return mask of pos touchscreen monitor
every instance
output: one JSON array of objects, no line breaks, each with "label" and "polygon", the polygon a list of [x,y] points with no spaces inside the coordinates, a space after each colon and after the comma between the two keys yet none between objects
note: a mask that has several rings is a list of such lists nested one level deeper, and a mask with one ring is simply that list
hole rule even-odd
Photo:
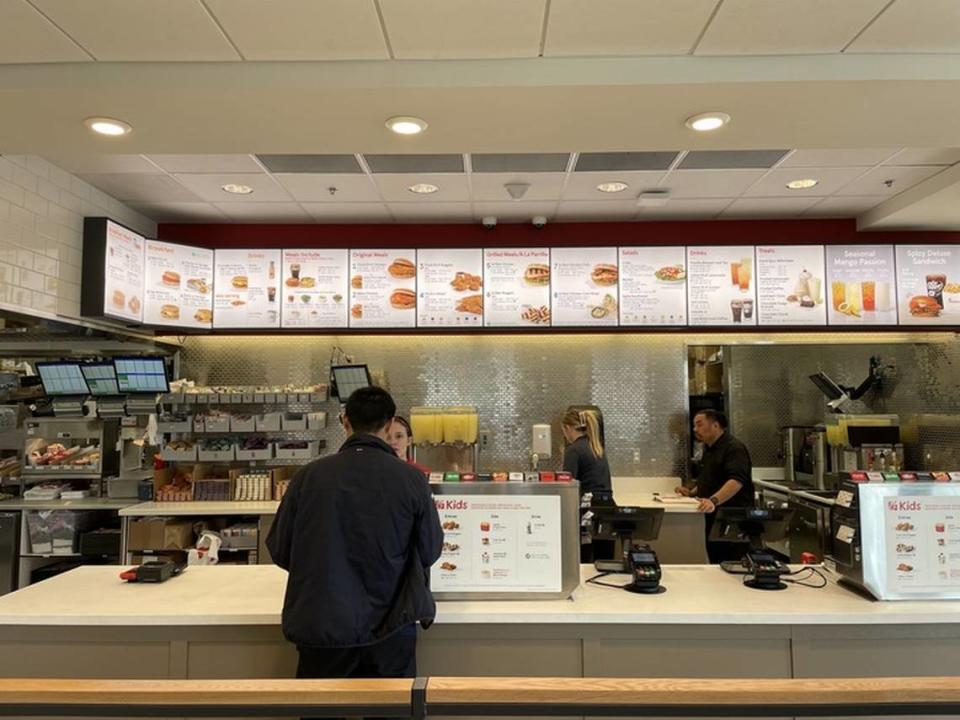
[{"label": "pos touchscreen monitor", "polygon": [[60,362],[37,362],[36,368],[41,380],[45,394],[49,397],[82,396],[90,394],[89,389],[80,368],[79,362]]},{"label": "pos touchscreen monitor", "polygon": [[125,394],[153,394],[170,392],[163,357],[124,357],[114,359],[113,363],[116,371],[117,382],[120,393]]},{"label": "pos touchscreen monitor", "polygon": [[91,395],[96,397],[107,396],[114,396],[120,394],[114,363],[105,362],[103,363],[90,363],[82,365],[80,369],[87,384]]},{"label": "pos touchscreen monitor", "polygon": [[337,365],[331,367],[332,387],[333,393],[340,399],[341,403],[345,403],[352,393],[358,389],[371,386],[372,382],[367,364],[360,365]]}]

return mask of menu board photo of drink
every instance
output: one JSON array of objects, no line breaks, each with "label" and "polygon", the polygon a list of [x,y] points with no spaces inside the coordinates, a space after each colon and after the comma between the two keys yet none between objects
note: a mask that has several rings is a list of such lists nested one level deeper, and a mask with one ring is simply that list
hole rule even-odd
[{"label": "menu board photo of drink", "polygon": [[897,295],[899,311],[899,323],[907,325],[960,325],[960,247],[949,245],[927,246],[896,246],[897,279]]},{"label": "menu board photo of drink", "polygon": [[484,250],[485,314],[485,325],[489,327],[548,327],[551,321],[550,300],[550,252],[549,248],[501,249]]},{"label": "menu board photo of drink", "polygon": [[618,322],[618,283],[619,279],[618,252],[617,247],[596,247],[592,248],[554,248],[551,252],[552,325],[557,326],[615,326]]},{"label": "menu board photo of drink", "polygon": [[757,313],[759,325],[812,326],[825,326],[827,321],[823,282],[824,270],[824,250],[822,246],[758,246],[756,252]]},{"label": "menu board photo of drink", "polygon": [[757,316],[755,311],[756,295],[754,272],[754,246],[716,246],[712,247],[687,247],[687,266],[688,278],[687,289],[690,324],[704,326],[756,326]]},{"label": "menu board photo of drink", "polygon": [[281,312],[281,326],[285,328],[347,328],[348,300],[348,251],[344,249],[284,249],[282,255],[282,282],[276,292],[282,293]]},{"label": "menu board photo of drink", "polygon": [[620,324],[624,326],[686,325],[686,264],[685,249],[681,247],[620,247],[619,252],[619,274]]},{"label": "menu board photo of drink", "polygon": [[482,328],[484,307],[483,280],[483,257],[481,249],[422,249],[417,252],[417,326],[441,328]]},{"label": "menu board photo of drink", "polygon": [[417,251],[413,249],[390,249],[380,250],[356,249],[350,251],[350,312],[349,323],[351,328],[411,328],[416,326],[417,289]]},{"label": "menu board photo of drink", "polygon": [[145,238],[131,230],[111,221],[106,221],[106,243],[104,265],[104,292],[103,315],[119,319],[139,323],[143,321],[144,266]]},{"label": "menu board photo of drink", "polygon": [[278,291],[281,269],[281,250],[251,250],[229,249],[216,251],[214,259],[214,328],[279,328],[280,320]]},{"label": "menu board photo of drink", "polygon": [[213,276],[214,254],[213,250],[151,240],[146,240],[144,323],[150,325],[208,329],[212,328],[213,312]]},{"label": "menu board photo of drink", "polygon": [[895,267],[893,246],[827,246],[826,251],[826,272],[828,299],[828,321],[830,325],[895,325],[897,318],[895,292]]}]

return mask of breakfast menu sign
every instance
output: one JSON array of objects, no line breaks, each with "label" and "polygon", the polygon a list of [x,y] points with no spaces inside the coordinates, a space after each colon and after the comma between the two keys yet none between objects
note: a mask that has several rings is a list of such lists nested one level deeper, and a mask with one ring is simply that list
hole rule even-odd
[{"label": "breakfast menu sign", "polygon": [[140,323],[143,319],[144,261],[144,247],[145,239],[140,235],[118,224],[108,220],[106,224],[106,241],[104,267],[104,292],[103,311],[104,315],[122,320]]},{"label": "breakfast menu sign", "polygon": [[417,327],[457,328],[477,328],[482,326],[484,307],[483,284],[484,286],[482,249],[424,249],[417,252]]},{"label": "breakfast menu sign", "polygon": [[412,328],[416,326],[417,286],[417,251],[413,249],[355,249],[350,251],[350,315],[349,322],[351,328]]},{"label": "breakfast menu sign", "polygon": [[552,325],[557,326],[616,326],[618,322],[619,307],[618,302],[618,249],[614,247],[596,247],[592,248],[553,248],[551,255]]},{"label": "breakfast menu sign", "polygon": [[546,327],[550,325],[550,252],[549,248],[503,249],[485,249],[483,258],[484,280],[484,322],[487,327]]},{"label": "breakfast menu sign", "polygon": [[686,325],[686,260],[684,247],[620,247],[619,252],[619,272],[620,324],[624,326]]},{"label": "breakfast menu sign", "polygon": [[897,277],[897,295],[899,311],[899,323],[906,325],[960,325],[960,247],[948,245],[929,246],[896,246]]},{"label": "breakfast menu sign", "polygon": [[759,325],[818,326],[826,325],[826,305],[824,295],[824,252],[822,246],[760,246],[756,248],[758,319]]},{"label": "breakfast menu sign", "polygon": [[688,309],[691,325],[712,326],[753,326],[757,324],[756,304],[756,284],[753,246],[705,246],[687,248],[687,281]]},{"label": "breakfast menu sign", "polygon": [[214,262],[214,327],[218,329],[225,328],[276,328],[280,326],[279,289],[281,270],[281,250],[249,250],[229,249],[215,251]]},{"label": "breakfast menu sign", "polygon": [[144,324],[153,325],[208,329],[212,327],[213,313],[213,278],[214,254],[212,250],[151,240],[146,240]]},{"label": "breakfast menu sign", "polygon": [[348,254],[346,249],[288,249],[283,251],[282,272],[283,281],[278,292],[282,294],[282,315],[281,326],[285,328],[347,328],[348,298]]},{"label": "breakfast menu sign", "polygon": [[828,321],[830,325],[895,325],[897,318],[895,291],[895,267],[893,245],[879,246],[827,246],[826,251],[826,271],[828,310]]}]

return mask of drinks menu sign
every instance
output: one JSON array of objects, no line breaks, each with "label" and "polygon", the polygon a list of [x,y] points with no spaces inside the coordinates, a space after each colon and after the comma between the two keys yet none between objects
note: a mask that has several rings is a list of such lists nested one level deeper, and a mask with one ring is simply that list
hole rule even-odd
[{"label": "drinks menu sign", "polygon": [[688,306],[691,325],[713,326],[748,325],[753,326],[757,323],[754,264],[754,246],[717,246],[713,247],[687,247],[688,288]]},{"label": "drinks menu sign", "polygon": [[196,328],[208,329],[212,327],[213,313],[213,288],[214,254],[212,250],[150,240],[146,240],[144,323],[150,325]]},{"label": "drinks menu sign", "polygon": [[104,265],[104,291],[103,314],[117,319],[139,323],[143,321],[144,266],[145,238],[131,230],[111,221],[106,221],[106,241]]},{"label": "drinks menu sign", "polygon": [[365,250],[350,250],[350,328],[411,328],[416,326],[417,288],[416,249]]},{"label": "drinks menu sign", "polygon": [[760,246],[756,248],[758,319],[759,325],[826,326],[826,306],[823,289],[824,263],[824,251],[822,246]]},{"label": "drinks menu sign", "polygon": [[484,324],[489,327],[548,327],[551,321],[550,300],[551,271],[550,266],[550,250],[546,248],[531,248],[527,249],[488,249],[484,251]]},{"label": "drinks menu sign", "polygon": [[281,325],[278,293],[281,270],[281,250],[246,250],[231,249],[215,251],[214,282],[214,328],[277,328]]},{"label": "drinks menu sign", "polygon": [[826,251],[826,272],[828,299],[828,320],[830,325],[896,325],[895,270],[893,246],[882,246],[827,246]]},{"label": "drinks menu sign", "polygon": [[618,284],[619,280],[618,251],[617,247],[597,247],[593,248],[554,248],[551,252],[552,325],[557,326],[616,326],[618,322]]},{"label": "drinks menu sign", "polygon": [[484,307],[484,286],[482,249],[424,249],[417,252],[417,295],[417,327],[477,328],[482,326]]},{"label": "drinks menu sign", "polygon": [[906,325],[960,325],[960,247],[944,245],[930,246],[896,246],[897,275],[897,295],[899,311],[899,323]]},{"label": "drinks menu sign", "polygon": [[665,326],[686,324],[686,280],[687,276],[685,249],[681,247],[620,247],[619,255],[620,324],[626,326]]},{"label": "drinks menu sign", "polygon": [[347,328],[348,296],[348,261],[347,250],[296,249],[283,251],[282,266],[283,281],[276,292],[282,294],[282,328]]}]

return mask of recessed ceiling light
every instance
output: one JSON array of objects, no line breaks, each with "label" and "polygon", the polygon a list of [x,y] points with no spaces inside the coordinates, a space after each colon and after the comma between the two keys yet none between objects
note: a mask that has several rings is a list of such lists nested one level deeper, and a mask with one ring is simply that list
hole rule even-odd
[{"label": "recessed ceiling light", "polygon": [[431,194],[438,191],[439,187],[433,184],[427,183],[417,183],[408,187],[409,191],[416,194]]},{"label": "recessed ceiling light", "polygon": [[84,120],[84,124],[92,131],[102,135],[113,136],[120,136],[128,134],[132,131],[132,127],[127,123],[123,121],[111,118],[103,117],[92,117]]},{"label": "recessed ceiling light", "polygon": [[819,181],[811,178],[807,178],[805,179],[799,179],[790,181],[786,185],[787,189],[796,190],[808,189],[818,185]]},{"label": "recessed ceiling light", "polygon": [[234,194],[245,195],[253,193],[253,189],[250,186],[238,184],[227,184],[222,186],[222,190],[228,193]]},{"label": "recessed ceiling light", "polygon": [[419,134],[426,130],[428,125],[425,121],[419,118],[411,116],[398,116],[389,118],[386,122],[386,127],[395,133],[403,135],[414,135]]},{"label": "recessed ceiling light", "polygon": [[613,182],[606,182],[598,184],[596,188],[598,191],[606,193],[616,193],[624,191],[629,187],[627,183],[617,181]]},{"label": "recessed ceiling light", "polygon": [[731,118],[728,114],[720,112],[708,112],[689,117],[685,122],[686,126],[696,131],[703,132],[707,132],[719,129],[730,122]]}]

